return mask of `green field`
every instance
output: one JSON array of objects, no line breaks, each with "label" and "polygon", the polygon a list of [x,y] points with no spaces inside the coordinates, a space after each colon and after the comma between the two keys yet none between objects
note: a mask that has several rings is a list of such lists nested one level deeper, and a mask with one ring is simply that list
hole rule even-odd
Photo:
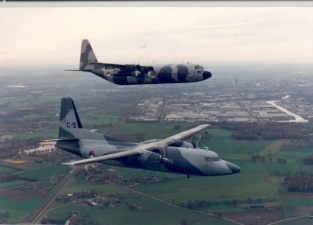
[{"label": "green field", "polygon": [[55,174],[58,174],[65,173],[70,170],[71,170],[71,168],[67,166],[61,165],[52,165],[54,166],[41,167],[43,168],[29,170],[21,172],[18,173],[21,175],[26,176],[28,177],[37,179],[38,178],[47,176],[51,176]]},{"label": "green field", "polygon": [[22,222],[28,221],[27,220],[30,214],[30,212],[27,212],[22,210],[16,209],[18,210],[10,209],[9,210],[3,209],[1,207],[0,212],[3,212],[8,211],[10,213],[10,217],[9,217],[8,221],[10,221],[10,223],[15,224],[20,224]]},{"label": "green field", "polygon": [[[288,194],[283,185],[283,176],[270,176],[271,172],[277,170],[282,172],[289,171],[293,174],[298,170],[312,172],[312,166],[302,164],[302,159],[309,156],[313,152],[313,148],[303,148],[298,152],[281,150],[281,146],[288,144],[290,140],[235,140],[229,131],[213,127],[206,130],[209,134],[210,138],[203,136],[200,145],[218,153],[222,159],[229,161],[241,167],[241,172],[235,175],[216,177],[201,177],[193,176],[189,179],[184,175],[125,168],[116,168],[115,175],[123,175],[124,179],[143,177],[168,177],[169,181],[150,184],[140,184],[130,187],[135,190],[170,203],[174,202],[178,206],[182,203],[203,199],[212,204],[208,207],[196,209],[205,212],[211,213],[215,211],[224,212],[246,212],[243,208],[247,203],[247,198],[252,198],[252,204],[256,204],[259,197],[263,205],[273,205],[282,204],[284,213],[287,218],[304,215],[313,211],[313,199],[309,198],[306,199],[297,194],[292,199],[284,196]],[[132,193],[128,190],[109,184],[98,184],[84,180],[73,179],[61,193],[59,197],[64,197],[68,194],[91,189],[96,190],[100,196],[107,196],[111,194],[125,194],[125,201],[140,207],[132,210],[125,206],[121,206],[114,208],[95,207],[80,203],[65,206],[60,202],[55,200],[49,208],[53,210],[49,212],[48,217],[58,217],[66,215],[73,211],[84,211],[89,215],[85,222],[105,221],[113,224],[143,224],[147,221],[152,224],[179,224],[185,218],[189,224],[232,224],[225,221],[191,211],[167,205],[138,194]],[[178,123],[124,123],[117,129],[116,134],[130,134],[137,133],[145,134],[146,139],[165,138],[195,126],[183,122],[180,129],[173,128]],[[19,172],[21,174],[34,178],[39,178],[45,176],[50,176],[57,173],[63,173],[71,168],[59,165]],[[111,123],[111,117],[98,115],[96,120],[83,117],[82,122],[89,129],[93,129],[93,124],[98,121],[102,124]],[[252,162],[251,154],[259,154],[265,157],[265,162]],[[276,162],[276,158],[286,158],[288,163],[282,164]],[[45,129],[43,135],[53,135],[53,129]],[[118,121],[119,117],[112,117],[113,125]],[[0,202],[6,204],[6,200],[1,197]],[[107,132],[110,127],[99,129]],[[238,205],[231,204],[234,198]],[[37,199],[30,208],[35,207]],[[20,209],[25,215],[27,214],[25,210]],[[272,156],[272,162],[268,161]],[[282,224],[292,224],[286,222]]]},{"label": "green field", "polygon": [[7,167],[1,166],[0,167],[0,172],[8,171],[12,171],[13,169]]},{"label": "green field", "polygon": [[220,225],[234,224],[224,220],[218,219],[214,217],[200,214],[196,212],[190,211],[185,209],[177,208],[152,200],[146,197],[139,196],[137,194],[133,194],[133,198],[139,197],[140,202],[133,202],[133,204],[140,208],[130,209],[124,206],[113,208],[105,208],[90,206],[85,204],[79,203],[73,204],[56,209],[48,213],[47,217],[60,217],[68,215],[71,211],[83,211],[89,215],[84,219],[86,224],[97,221],[100,223],[103,221],[108,224],[146,224],[149,220],[149,224],[153,225],[164,224],[174,224],[172,225],[180,224],[181,221],[185,219],[188,223],[203,224],[222,224]]},{"label": "green field", "polygon": [[90,189],[92,189],[98,192],[98,194],[102,196],[106,196],[112,194],[123,194],[128,192],[127,190],[114,186],[110,184],[99,184],[88,182],[89,181],[78,179],[80,180],[74,179],[72,179],[68,185],[66,187],[60,194],[60,196],[61,196],[73,193],[75,192],[86,191]]},{"label": "green field", "polygon": [[[220,177],[201,177],[193,176],[189,179],[184,175],[165,173],[134,169],[125,169],[116,168],[116,174],[120,174],[127,178],[143,177],[147,176],[168,177],[170,181],[151,184],[141,184],[131,187],[135,190],[170,203],[174,201],[176,205],[202,199],[211,203],[210,207],[197,209],[212,213],[213,211],[228,212],[243,212],[243,205],[247,205],[247,197],[252,198],[252,204],[256,204],[256,199],[260,198],[263,204],[275,205],[281,202],[286,216],[289,217],[301,215],[305,212],[301,207],[307,207],[313,204],[312,200],[286,199],[280,196],[286,192],[282,184],[283,177],[270,176],[270,172],[275,170],[296,172],[300,168],[308,172],[312,167],[301,164],[301,160],[309,155],[312,149],[304,149],[295,157],[295,152],[280,151],[281,145],[288,144],[289,140],[265,140],[253,141],[233,139],[230,131],[214,128],[206,129],[211,137],[209,141],[205,136],[201,142],[201,147],[208,146],[212,150],[218,153],[222,158],[240,166],[242,170],[239,174]],[[116,224],[137,224],[150,219],[152,224],[158,224],[162,222],[153,216],[163,217],[162,224],[177,224],[182,219],[182,215],[188,218],[190,213],[197,224],[221,224],[222,220],[217,219],[199,215],[197,216],[191,211],[170,207],[137,194],[126,194],[129,192],[109,184],[99,185],[85,181],[73,179],[69,185],[62,191],[61,196],[78,191],[92,189],[96,190],[102,197],[112,193],[124,193],[126,201],[139,205],[144,208],[133,210],[123,207],[119,207],[112,209],[105,208],[101,209],[89,206],[84,206],[78,203],[73,206],[65,206],[50,212],[48,216],[60,216],[73,210],[84,209],[93,217],[101,221],[103,215],[107,221],[112,221]],[[181,124],[181,130],[174,129],[175,124],[125,123],[116,132],[120,134],[135,133],[144,133],[148,139],[167,137],[180,132],[190,127],[190,124]],[[252,162],[251,154],[259,154],[265,156],[266,162]],[[277,157],[287,158],[287,164],[280,164],[275,161]],[[237,205],[230,204],[233,199],[237,199]],[[63,205],[60,203],[54,202],[53,207]],[[274,161],[269,162],[270,153]],[[117,217],[122,213],[124,217]],[[171,212],[170,216],[167,211]]]},{"label": "green field", "polygon": [[1,196],[0,195],[1,206],[1,210],[12,210],[21,211],[32,212],[40,203],[43,199],[42,197],[37,198],[33,199],[22,200],[17,202],[9,199],[5,197]]},{"label": "green field", "polygon": [[[189,128],[190,128],[190,124],[186,123],[176,124],[178,123],[125,123],[115,132],[118,134],[126,134],[143,133],[147,134],[147,138],[150,139],[163,138],[168,137],[175,134],[183,131]],[[174,129],[175,124],[176,125],[180,125],[182,129]]]},{"label": "green field", "polygon": [[15,181],[3,182],[5,183],[0,183],[0,189],[3,189],[16,186],[28,183],[28,181],[22,180],[13,180]]}]

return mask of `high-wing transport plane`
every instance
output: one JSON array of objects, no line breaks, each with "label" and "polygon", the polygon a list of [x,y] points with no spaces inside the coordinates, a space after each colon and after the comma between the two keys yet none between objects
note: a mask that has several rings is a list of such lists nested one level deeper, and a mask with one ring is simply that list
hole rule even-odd
[{"label": "high-wing transport plane", "polygon": [[66,165],[77,165],[98,162],[113,166],[127,167],[174,173],[185,174],[189,177],[189,175],[209,176],[214,176],[234,174],[240,172],[240,168],[233,164],[222,159],[213,151],[196,148],[193,143],[182,141],[209,127],[209,124],[200,125],[191,129],[163,139],[155,139],[137,143],[124,142],[89,130],[83,129],[82,124],[78,115],[74,102],[70,97],[61,99],[60,123],[59,128],[59,136],[56,140],[55,146],[59,148],[87,159],[64,163]]},{"label": "high-wing transport plane", "polygon": [[97,59],[93,50],[88,40],[86,39],[82,41],[81,50],[79,70],[67,70],[70,71],[75,71],[90,72],[112,83],[120,85],[154,84],[175,83],[182,83],[197,82],[205,80],[211,77],[213,75],[209,72],[204,70],[203,66],[194,64],[173,64],[149,66],[141,66],[138,64],[126,64],[100,63]]}]

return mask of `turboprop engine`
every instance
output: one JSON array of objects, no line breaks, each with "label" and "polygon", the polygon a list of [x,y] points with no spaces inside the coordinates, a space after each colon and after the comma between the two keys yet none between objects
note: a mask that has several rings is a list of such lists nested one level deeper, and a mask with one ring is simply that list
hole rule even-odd
[{"label": "turboprop engine", "polygon": [[175,140],[173,144],[172,144],[169,146],[176,147],[190,148],[194,148],[193,144],[189,142],[177,140]]},{"label": "turboprop engine", "polygon": [[140,71],[136,70],[135,71],[130,73],[134,76],[138,76],[142,73]]},{"label": "turboprop engine", "polygon": [[169,163],[172,161],[168,159],[157,153],[148,151],[145,151],[140,155],[139,160],[145,163]]},{"label": "turboprop engine", "polygon": [[120,69],[115,68],[113,69],[104,69],[102,70],[104,75],[114,75],[120,72]]}]

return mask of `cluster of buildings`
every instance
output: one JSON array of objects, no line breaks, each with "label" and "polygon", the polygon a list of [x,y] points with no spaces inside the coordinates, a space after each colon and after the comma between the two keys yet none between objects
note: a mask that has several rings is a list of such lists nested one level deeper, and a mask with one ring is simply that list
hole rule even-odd
[{"label": "cluster of buildings", "polygon": [[156,97],[157,98],[147,98],[143,99],[138,103],[136,113],[131,116],[130,115],[129,121],[136,121],[151,122],[155,122],[159,121],[160,118],[163,110],[164,104],[164,99],[159,97],[160,98]]},{"label": "cluster of buildings", "polygon": [[135,121],[170,122],[253,122],[257,121],[264,122],[307,122],[313,120],[313,101],[311,100],[313,81],[311,77],[306,74],[299,76],[287,71],[285,75],[273,69],[269,74],[250,75],[239,75],[238,78],[234,76],[217,76],[207,82],[200,82],[196,84],[180,85],[173,86],[169,85],[162,87],[162,91],[152,86],[150,91],[146,90],[145,98],[138,104],[138,109],[136,114],[131,115],[131,120]]},{"label": "cluster of buildings", "polygon": [[[287,111],[290,110],[297,112],[306,118],[309,117],[310,112],[307,105],[300,107],[299,106],[287,107],[282,110],[280,108],[286,105],[286,101],[281,100],[275,101],[258,100],[246,98],[230,98],[226,101],[227,97],[223,96],[215,97],[210,97],[205,94],[205,92],[198,92],[196,93],[184,93],[181,95],[167,95],[162,98],[144,98],[138,105],[137,114],[130,117],[130,121],[154,122],[158,121],[163,122],[253,122],[258,121],[269,122],[294,121],[295,119],[293,113]],[[311,114],[313,114],[313,107],[312,105]],[[303,121],[296,121],[299,122],[305,122],[305,118]]]}]

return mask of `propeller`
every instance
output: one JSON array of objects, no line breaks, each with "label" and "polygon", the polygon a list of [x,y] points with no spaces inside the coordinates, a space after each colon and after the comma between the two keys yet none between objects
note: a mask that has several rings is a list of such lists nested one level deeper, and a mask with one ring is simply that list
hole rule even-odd
[{"label": "propeller", "polygon": [[161,160],[163,164],[164,167],[166,164],[173,164],[173,160],[166,158],[166,154],[168,149],[168,145],[166,143],[164,146],[164,150]]},{"label": "propeller", "polygon": [[202,135],[200,134],[196,145],[197,149],[202,139]]},{"label": "propeller", "polygon": [[166,143],[164,146],[163,158],[165,158],[168,148],[168,145]]},{"label": "propeller", "polygon": [[193,138],[191,142],[191,143],[193,146],[193,148],[199,148],[199,145],[202,139],[202,135],[200,134],[196,143]]}]

